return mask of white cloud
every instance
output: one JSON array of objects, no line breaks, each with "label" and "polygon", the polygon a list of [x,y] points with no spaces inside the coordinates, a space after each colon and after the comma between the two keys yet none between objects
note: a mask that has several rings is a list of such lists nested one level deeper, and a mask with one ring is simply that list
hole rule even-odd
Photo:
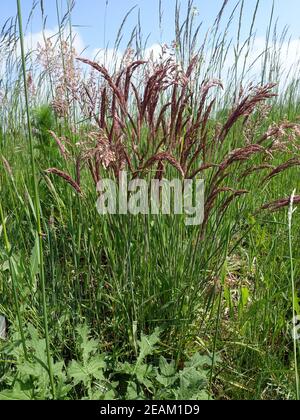
[{"label": "white cloud", "polygon": [[[273,70],[273,77],[276,79],[271,81],[281,83],[281,85],[288,82],[294,78],[299,74],[300,66],[300,39],[295,39],[290,42],[286,41],[279,44],[269,43],[268,50],[268,70],[272,67],[276,67],[278,71],[278,75]],[[265,38],[261,37],[257,37],[253,42],[249,52],[246,47],[241,53],[237,65],[238,75],[242,74],[245,58],[247,59],[245,69],[247,79],[253,81],[260,81],[265,58],[266,44]],[[106,51],[98,49],[94,49],[91,55],[91,59],[96,57],[97,61],[109,68],[113,68],[114,65],[119,65],[123,56],[123,52],[110,49]],[[229,50],[221,72],[221,78],[225,83],[229,72],[232,72],[233,66],[235,66],[235,54],[234,49],[232,46]],[[162,46],[159,44],[153,44],[144,50],[144,60],[152,59],[155,61],[160,59],[162,52]],[[212,55],[210,52],[206,50],[205,57],[208,58]],[[168,50],[165,50],[165,57],[169,54]]]},{"label": "white cloud", "polygon": [[[46,29],[40,32],[27,34],[24,38],[24,45],[26,52],[36,51],[39,43],[43,47],[45,44],[45,39],[51,39],[53,45],[59,45],[59,32],[58,27],[51,29]],[[78,31],[72,31],[72,42],[73,46],[77,52],[77,53],[81,53],[85,48],[83,40],[81,36]],[[70,39],[70,35],[68,31],[63,31],[62,36],[64,40]],[[17,52],[18,56],[20,53],[20,47]]]},{"label": "white cloud", "polygon": [[[124,58],[124,51],[117,50],[111,49],[103,50],[105,49],[93,49],[90,55],[90,58],[98,62],[103,65],[109,69],[120,66],[123,56]],[[153,44],[153,45],[145,49],[143,58],[146,60],[153,59],[154,61],[159,60],[162,52],[162,47],[158,44]]]},{"label": "white cloud", "polygon": [[[109,49],[106,50],[102,49],[94,49],[89,55],[91,59],[96,61],[108,68],[114,68],[114,66],[119,66],[124,56],[124,51]],[[156,43],[152,45],[145,49],[143,56],[143,60],[150,60],[157,61],[161,58],[163,49],[161,45]],[[169,52],[166,50],[164,53],[164,57],[168,56]]]},{"label": "white cloud", "polygon": [[[273,60],[273,67],[275,63],[279,72],[278,79],[273,82],[279,82],[283,85],[297,76],[296,72],[299,72],[300,66],[300,39],[294,39],[289,42],[285,41],[280,44],[269,43],[269,60]],[[96,61],[104,65],[110,70],[117,68],[120,64],[125,51],[110,49],[105,50],[97,48],[91,50],[85,50],[85,44],[79,32],[73,30],[73,45],[77,54]],[[245,55],[248,54],[246,67],[247,79],[256,81],[260,79],[261,75],[266,45],[266,40],[262,37],[258,37],[253,40],[250,51],[247,53],[245,47],[241,54],[237,66],[239,75],[242,73],[244,63]],[[38,44],[44,46],[44,39],[51,39],[53,44],[57,44],[59,49],[59,42],[58,27],[46,29],[40,32],[27,34],[24,39],[26,52],[37,50]],[[231,47],[222,68],[221,79],[225,82],[235,63],[235,55],[234,48]],[[144,59],[149,60],[149,59],[158,60],[161,56],[163,50],[161,44],[155,43],[144,50]],[[64,40],[70,37],[68,31],[64,31],[63,36]],[[207,60],[211,56],[210,51],[206,51],[204,56]],[[169,50],[165,49],[165,57],[169,54]],[[20,55],[20,48],[18,47],[17,54]],[[214,77],[219,77],[219,75],[211,75]]]},{"label": "white cloud", "polygon": [[[292,80],[295,76],[299,78],[300,62],[300,39],[295,39],[290,41],[291,42],[286,41],[279,44],[273,43],[269,43],[268,50],[267,71],[266,76],[268,76],[270,69],[273,69],[271,73],[273,80],[269,81],[280,83],[282,85]],[[263,67],[265,63],[266,51],[266,39],[258,37],[254,41],[249,53],[245,50],[241,52],[237,66],[239,75],[241,75],[243,70],[246,54],[248,54],[246,67],[247,79],[256,81],[260,80]],[[224,79],[235,64],[235,55],[233,47],[229,51],[223,67],[222,75]]]},{"label": "white cloud", "polygon": [[151,59],[155,60],[153,61],[159,60],[160,57],[162,53],[162,46],[159,44],[153,44],[153,45],[149,47],[145,50],[144,57],[146,60]]},{"label": "white cloud", "polygon": [[121,51],[117,51],[113,49],[95,49],[91,51],[90,57],[91,59],[96,61],[102,65],[109,69],[117,68],[120,65],[123,55]]}]

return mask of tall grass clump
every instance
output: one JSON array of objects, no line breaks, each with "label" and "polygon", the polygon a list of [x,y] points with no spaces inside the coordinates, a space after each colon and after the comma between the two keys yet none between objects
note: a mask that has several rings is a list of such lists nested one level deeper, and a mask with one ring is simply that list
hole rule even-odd
[{"label": "tall grass clump", "polygon": [[[125,17],[116,38],[113,59],[109,62],[109,51],[98,57],[74,50],[76,32],[72,24],[73,1],[54,3],[59,28],[57,35],[47,39],[44,1],[35,4],[31,16],[41,13],[43,40],[34,51],[27,51],[24,42],[21,2],[17,0],[17,18],[7,22],[0,35],[0,71],[4,71],[0,94],[1,206],[0,315],[7,320],[6,341],[0,343],[0,398],[55,399],[211,399],[299,399],[298,343],[287,334],[287,326],[298,311],[299,235],[292,233],[292,213],[295,233],[300,220],[292,208],[300,202],[299,196],[285,197],[291,185],[298,190],[300,158],[299,89],[299,65],[287,72],[282,66],[288,34],[286,28],[280,33],[273,4],[267,26],[265,47],[254,58],[255,29],[262,2],[254,2],[248,35],[242,36],[246,18],[244,0],[232,5],[226,0],[209,30],[205,31],[193,1],[175,3],[175,41],[163,44],[163,1],[158,2],[161,45],[151,52],[143,38],[140,11],[137,25],[124,43],[124,31],[134,8]],[[141,178],[148,181],[178,178],[184,180],[205,179],[204,220],[202,226],[186,226],[184,217],[179,215],[99,215],[96,208],[97,184],[107,178],[117,181],[125,170],[129,181]],[[285,211],[289,210],[289,236],[287,241]],[[234,27],[236,39],[229,39]]]}]

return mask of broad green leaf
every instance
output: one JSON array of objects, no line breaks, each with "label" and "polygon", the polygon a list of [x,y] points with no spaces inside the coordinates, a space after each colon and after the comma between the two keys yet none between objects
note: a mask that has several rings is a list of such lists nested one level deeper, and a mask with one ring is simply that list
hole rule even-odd
[{"label": "broad green leaf", "polygon": [[135,372],[137,379],[139,383],[145,385],[149,390],[154,387],[150,379],[153,372],[153,368],[151,365],[147,364],[138,364],[135,370]]},{"label": "broad green leaf", "polygon": [[209,367],[210,365],[211,367],[212,361],[210,357],[201,355],[197,352],[190,358],[190,360],[185,363],[185,367],[194,369],[201,368],[201,369],[206,366]]},{"label": "broad green leaf", "polygon": [[129,382],[128,385],[127,389],[126,400],[136,400],[138,399],[138,395],[137,386],[134,382]]},{"label": "broad green leaf", "polygon": [[89,335],[89,331],[87,325],[83,325],[77,328],[77,330],[80,340],[80,348],[83,362],[86,363],[90,357],[91,355],[95,354],[99,347],[99,343],[95,340],[90,338]]},{"label": "broad green leaf", "polygon": [[241,292],[241,299],[242,305],[244,308],[248,304],[249,296],[249,289],[246,287],[242,287]]},{"label": "broad green leaf", "polygon": [[24,384],[17,381],[14,386],[13,389],[6,389],[2,391],[0,391],[0,400],[31,400],[32,398],[32,394],[31,385],[28,384],[30,383]]},{"label": "broad green leaf", "polygon": [[160,339],[160,329],[156,328],[153,334],[149,336],[143,335],[142,333],[141,338],[141,339],[138,343],[140,351],[139,358],[138,356],[137,364],[141,363],[146,357],[153,354],[156,348],[157,343],[159,343]]},{"label": "broad green leaf", "polygon": [[176,374],[176,370],[175,361],[171,361],[169,364],[167,361],[164,357],[161,356],[159,362],[159,366],[161,374],[165,376],[171,376],[175,374]]},{"label": "broad green leaf", "polygon": [[19,389],[13,390],[15,389],[11,390],[8,390],[0,391],[0,400],[23,400],[21,401],[27,400],[31,400],[30,393],[28,392],[23,391]]},{"label": "broad green leaf", "polygon": [[74,380],[74,384],[76,385],[81,382],[85,384],[89,384],[93,378],[100,380],[104,379],[103,371],[106,367],[106,364],[104,360],[104,356],[96,356],[90,360],[85,364],[80,363],[76,361],[72,361],[68,369],[68,375]]},{"label": "broad green leaf", "polygon": [[159,383],[165,387],[169,387],[175,383],[177,381],[178,377],[179,376],[164,376],[159,374],[158,373],[156,378]]}]

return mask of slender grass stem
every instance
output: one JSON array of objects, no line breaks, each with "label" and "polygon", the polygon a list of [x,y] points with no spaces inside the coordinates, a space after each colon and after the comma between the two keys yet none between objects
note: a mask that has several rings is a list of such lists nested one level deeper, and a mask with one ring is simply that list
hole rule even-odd
[{"label": "slender grass stem", "polygon": [[36,173],[36,168],[34,155],[33,142],[29,102],[26,73],[26,63],[24,43],[24,38],[22,20],[21,0],[17,0],[17,6],[21,54],[24,89],[26,113],[28,129],[29,149],[31,164],[31,168],[34,191],[34,200],[35,210],[36,226],[39,243],[39,271],[41,284],[43,316],[47,358],[49,378],[50,379],[52,395],[55,400],[55,387],[52,362],[50,347],[50,343],[48,323],[45,277],[44,266],[43,241],[43,236],[41,222],[40,202],[38,184]]},{"label": "slender grass stem", "polygon": [[[289,240],[290,263],[291,269],[291,274],[292,294],[293,316],[294,317],[296,313],[295,300],[296,295],[296,291],[294,273],[293,251],[292,240],[292,224],[293,214],[295,210],[293,207],[295,195],[295,190],[291,197],[290,207],[289,212],[288,218]],[[295,372],[296,392],[296,396],[297,400],[300,400],[300,384],[299,380],[298,361],[298,353],[296,333],[296,324],[297,323],[293,322],[294,331],[293,332],[294,356]]]}]

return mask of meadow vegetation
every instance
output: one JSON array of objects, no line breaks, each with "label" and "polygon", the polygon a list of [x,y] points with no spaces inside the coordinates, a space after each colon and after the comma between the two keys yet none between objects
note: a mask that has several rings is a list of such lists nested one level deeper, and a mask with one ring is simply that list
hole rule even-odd
[{"label": "meadow vegetation", "polygon": [[[273,10],[267,27],[266,45],[262,54],[254,59],[251,53],[260,1],[256,3],[246,40],[241,37],[244,0],[233,4],[225,0],[213,25],[203,38],[193,0],[174,3],[175,21],[174,43],[162,45],[159,54],[147,54],[140,21],[131,33],[121,59],[116,57],[127,26],[124,18],[115,42],[116,59],[105,63],[74,49],[72,18],[73,1],[67,1],[64,18],[56,1],[59,26],[58,36],[45,40],[35,51],[27,51],[24,41],[21,2],[17,1],[19,16],[6,22],[0,35],[0,314],[7,321],[0,343],[0,399],[228,399],[246,400],[299,399],[299,340],[293,337],[292,318],[299,315],[300,221],[297,206],[300,202],[300,136],[299,67],[283,69],[284,52],[280,49],[288,38],[288,29],[279,34]],[[148,215],[98,215],[96,207],[98,182],[104,178],[116,179],[124,169],[131,178],[158,179],[205,179],[205,219],[201,226],[185,226],[184,216]],[[44,31],[46,23],[43,1],[36,1],[32,13],[41,13]],[[228,40],[228,30],[237,21],[237,39]],[[233,44],[235,55],[230,67],[225,67]],[[159,24],[163,27],[162,2],[158,2]],[[228,21],[224,23],[224,14],[232,8]]]}]

